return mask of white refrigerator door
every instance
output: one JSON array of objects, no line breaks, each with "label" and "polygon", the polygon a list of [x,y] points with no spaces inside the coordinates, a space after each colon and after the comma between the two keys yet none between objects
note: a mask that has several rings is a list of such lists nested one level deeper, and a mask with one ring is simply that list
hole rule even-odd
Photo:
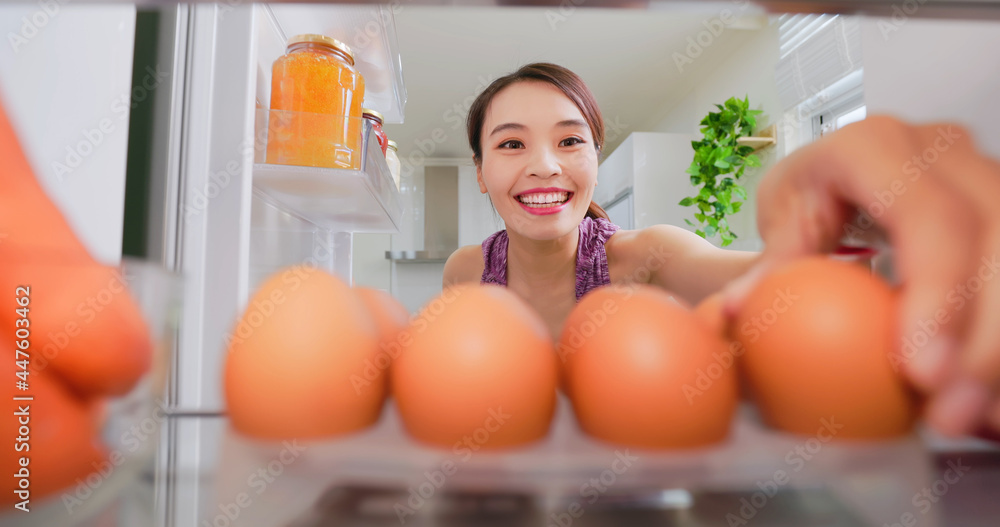
[{"label": "white refrigerator door", "polygon": [[[58,2],[26,3],[0,6],[0,25],[3,29],[4,45],[0,46],[0,96],[38,179],[93,257],[105,263],[116,264],[121,257],[122,243],[126,158],[130,109],[136,7],[127,5],[87,6],[65,5]],[[162,77],[153,74],[147,86],[154,86]],[[140,85],[135,94],[136,100],[147,95]]]}]

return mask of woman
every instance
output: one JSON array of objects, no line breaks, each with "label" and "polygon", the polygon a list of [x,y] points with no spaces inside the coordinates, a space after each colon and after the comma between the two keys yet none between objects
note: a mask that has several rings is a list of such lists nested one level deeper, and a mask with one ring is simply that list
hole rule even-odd
[{"label": "woman", "polygon": [[[626,281],[648,283],[663,288],[693,304],[714,291],[726,288],[726,312],[731,315],[758,277],[772,267],[794,257],[831,250],[852,223],[856,208],[867,211],[892,241],[904,287],[900,338],[921,331],[947,304],[954,287],[977,273],[983,261],[1000,256],[1000,213],[992,209],[992,198],[1000,195],[1000,165],[977,152],[967,132],[953,125],[910,126],[888,117],[869,118],[799,150],[773,167],[758,188],[758,227],[767,249],[761,254],[722,250],[686,230],[663,224],[629,232],[612,225],[592,199],[604,136],[603,122],[595,98],[577,75],[553,64],[531,64],[493,82],[475,101],[468,116],[468,131],[481,192],[486,193],[508,228],[489,237],[482,245],[457,249],[445,265],[444,285],[471,282],[504,284],[534,308],[556,336],[579,297],[597,286]],[[933,395],[927,418],[940,431],[955,435],[969,432],[986,420],[1000,430],[1000,325],[989,323],[990,313],[1000,312],[1000,280],[987,281],[963,310],[955,310],[927,346],[907,361],[906,374],[915,385]],[[937,148],[934,163],[920,163],[927,148]],[[948,135],[947,148],[938,148],[943,129]]]}]

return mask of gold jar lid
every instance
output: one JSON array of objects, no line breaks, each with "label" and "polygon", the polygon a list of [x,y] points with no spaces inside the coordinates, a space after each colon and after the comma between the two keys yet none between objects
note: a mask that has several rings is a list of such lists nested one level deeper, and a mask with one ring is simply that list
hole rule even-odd
[{"label": "gold jar lid", "polygon": [[320,44],[341,52],[348,58],[351,65],[355,65],[355,60],[353,52],[348,45],[334,38],[318,34],[301,34],[290,38],[287,44],[289,46],[300,43],[313,43]]},{"label": "gold jar lid", "polygon": [[384,119],[383,115],[379,112],[375,110],[366,108],[362,108],[362,116],[365,116],[369,115],[377,119],[380,123],[384,123]]},{"label": "gold jar lid", "polygon": [[398,146],[395,140],[388,140],[387,143],[387,148],[390,148],[398,152]]}]

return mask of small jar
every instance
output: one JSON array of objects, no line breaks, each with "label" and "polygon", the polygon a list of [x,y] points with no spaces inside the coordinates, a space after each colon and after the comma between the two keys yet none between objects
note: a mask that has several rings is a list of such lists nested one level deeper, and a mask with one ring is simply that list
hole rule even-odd
[{"label": "small jar", "polygon": [[401,163],[398,157],[398,148],[397,143],[393,140],[387,140],[386,160],[392,177],[398,190],[400,190],[401,185],[400,180]]},{"label": "small jar", "polygon": [[290,38],[285,54],[273,63],[268,133],[267,162],[277,164],[355,169],[359,169],[361,164],[361,133],[363,120],[361,106],[365,88],[364,79],[356,68],[353,53],[347,45],[335,39],[323,35],[303,34]]},{"label": "small jar", "polygon": [[362,114],[365,119],[371,122],[373,130],[377,138],[380,147],[384,156],[386,155],[387,143],[387,137],[383,129],[383,117],[381,113],[371,109],[363,108],[362,110]]}]

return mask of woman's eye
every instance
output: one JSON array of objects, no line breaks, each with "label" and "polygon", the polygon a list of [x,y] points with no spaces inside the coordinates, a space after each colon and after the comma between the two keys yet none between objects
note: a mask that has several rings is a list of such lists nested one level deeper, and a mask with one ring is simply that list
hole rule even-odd
[{"label": "woman's eye", "polygon": [[523,144],[519,141],[515,140],[511,140],[501,143],[497,148],[506,149],[512,149],[523,148]]},{"label": "woman's eye", "polygon": [[571,138],[564,139],[561,143],[562,146],[574,146],[574,145],[583,143],[583,140],[579,138],[575,137],[569,137]]}]

